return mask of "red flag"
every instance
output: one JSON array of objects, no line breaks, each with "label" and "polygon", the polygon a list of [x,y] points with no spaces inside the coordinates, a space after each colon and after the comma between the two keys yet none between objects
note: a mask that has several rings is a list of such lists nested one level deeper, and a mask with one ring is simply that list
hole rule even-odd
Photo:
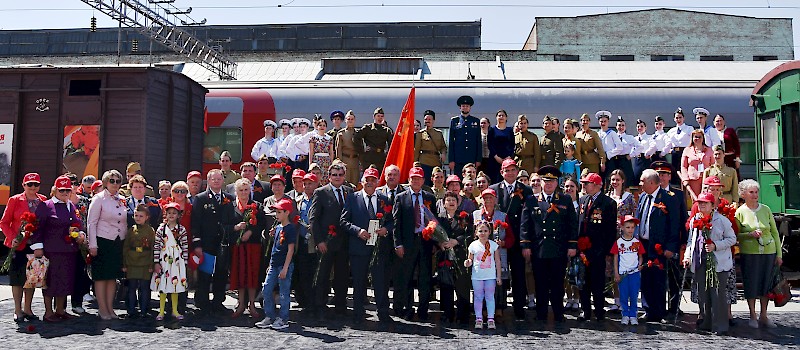
[{"label": "red flag", "polygon": [[[388,165],[395,164],[400,168],[400,183],[406,183],[408,179],[408,174],[414,162],[414,116],[415,94],[415,87],[412,87],[407,100],[404,106],[389,149],[384,167],[384,171]],[[381,185],[386,184],[383,174],[380,180]]]},{"label": "red flag", "polygon": [[204,118],[203,129],[206,134],[208,134],[208,109],[206,106],[204,109]]}]

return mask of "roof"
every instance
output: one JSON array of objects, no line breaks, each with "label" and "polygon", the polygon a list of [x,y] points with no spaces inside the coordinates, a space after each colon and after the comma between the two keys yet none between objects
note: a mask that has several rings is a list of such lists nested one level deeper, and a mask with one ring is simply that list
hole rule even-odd
[{"label": "roof", "polygon": [[786,19],[790,20],[793,18],[768,18],[747,16],[726,14],[701,11],[696,11],[680,9],[666,8],[653,8],[651,9],[646,9],[616,12],[595,14],[575,16],[554,16],[536,17],[537,20],[541,18],[585,18],[607,16],[613,16],[623,14],[629,14],[647,12],[681,12],[707,15],[733,17],[756,19]]},{"label": "roof", "polygon": [[[621,62],[597,61],[563,62],[533,61],[425,61],[423,69],[416,74],[323,74],[321,63],[317,61],[287,62],[238,62],[237,81],[244,82],[364,81],[410,81],[414,80],[433,81],[541,81],[545,82],[586,81],[621,81],[625,82],[642,81],[732,81],[757,82],[768,72],[785,61],[752,62],[748,61],[718,62],[690,61],[655,62],[647,61]],[[214,74],[194,63],[185,63],[182,73],[199,82],[220,80]],[[473,75],[475,79],[467,79],[468,71]]]}]

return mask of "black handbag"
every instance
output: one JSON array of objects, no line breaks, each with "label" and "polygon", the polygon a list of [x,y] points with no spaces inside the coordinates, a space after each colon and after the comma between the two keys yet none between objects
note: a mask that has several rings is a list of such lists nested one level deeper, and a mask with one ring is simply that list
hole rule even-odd
[{"label": "black handbag", "polygon": [[791,300],[792,296],[791,291],[791,287],[780,271],[780,267],[776,265],[773,270],[773,286],[770,291],[767,295],[767,298],[773,301],[776,307],[781,307],[787,304]]},{"label": "black handbag", "polygon": [[440,284],[453,287],[455,286],[455,261],[448,258],[447,251],[439,251],[437,254],[437,278]]}]

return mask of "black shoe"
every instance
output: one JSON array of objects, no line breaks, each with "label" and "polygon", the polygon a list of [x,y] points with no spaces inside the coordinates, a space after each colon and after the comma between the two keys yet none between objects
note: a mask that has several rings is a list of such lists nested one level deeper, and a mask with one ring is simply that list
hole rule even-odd
[{"label": "black shoe", "polygon": [[669,312],[663,318],[669,322],[671,322],[675,320],[677,316],[675,313]]},{"label": "black shoe", "polygon": [[364,317],[362,316],[356,316],[352,318],[352,321],[354,325],[362,325],[364,322]]},{"label": "black shoe", "polygon": [[388,315],[384,315],[378,317],[380,323],[385,324],[395,323],[394,322],[394,320]]},{"label": "black shoe", "polygon": [[427,312],[423,313],[421,312],[419,313],[418,314],[418,320],[422,322],[426,322],[429,320],[429,316]]},{"label": "black shoe", "polygon": [[604,315],[600,315],[596,317],[596,319],[598,322],[602,322],[606,320],[605,316]]},{"label": "black shoe", "polygon": [[695,322],[696,326],[698,326],[698,327],[703,323],[703,319],[701,318],[697,318]]},{"label": "black shoe", "polygon": [[23,316],[24,320],[30,322],[34,321],[38,321],[40,320],[38,316],[34,314],[24,314]]},{"label": "black shoe", "polygon": [[736,320],[734,319],[729,319],[728,324],[729,322],[729,327],[734,327],[736,324]]}]

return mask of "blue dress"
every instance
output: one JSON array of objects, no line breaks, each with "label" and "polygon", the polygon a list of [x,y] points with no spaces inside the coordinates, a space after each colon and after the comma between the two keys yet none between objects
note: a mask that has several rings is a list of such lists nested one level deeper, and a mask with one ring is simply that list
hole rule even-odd
[{"label": "blue dress", "polygon": [[513,128],[507,126],[505,129],[501,130],[494,126],[489,129],[487,136],[487,141],[489,152],[489,158],[488,163],[486,166],[486,173],[490,178],[492,184],[501,181],[500,170],[501,164],[497,162],[494,158],[495,155],[503,159],[514,156],[515,138],[514,140]]}]

